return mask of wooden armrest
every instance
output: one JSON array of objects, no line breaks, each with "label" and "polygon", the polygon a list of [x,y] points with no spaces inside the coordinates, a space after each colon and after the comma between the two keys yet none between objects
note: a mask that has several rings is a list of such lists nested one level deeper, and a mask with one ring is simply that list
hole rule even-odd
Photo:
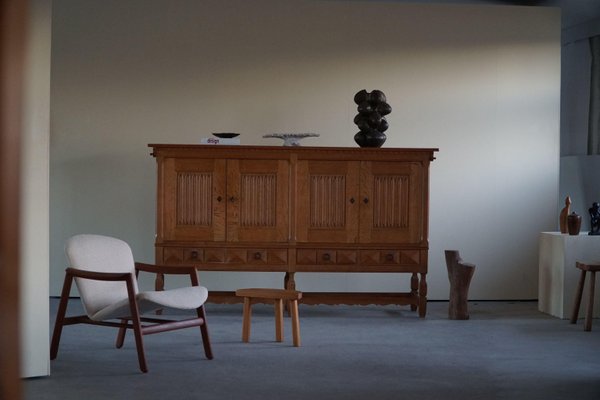
[{"label": "wooden armrest", "polygon": [[132,273],[112,273],[82,270],[68,267],[65,272],[69,275],[79,278],[95,280],[108,281],[127,281],[127,279],[132,277]]},{"label": "wooden armrest", "polygon": [[191,266],[172,266],[158,265],[136,262],[135,265],[135,269],[139,271],[143,271],[153,273],[159,273],[175,275],[188,275],[192,273],[196,273],[195,267]]}]

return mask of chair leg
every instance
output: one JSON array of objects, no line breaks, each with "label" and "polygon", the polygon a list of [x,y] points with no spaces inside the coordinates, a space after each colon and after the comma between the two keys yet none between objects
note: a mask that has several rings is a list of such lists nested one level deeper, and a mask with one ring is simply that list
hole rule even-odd
[{"label": "chair leg", "polygon": [[298,305],[298,300],[294,300],[290,302],[291,304],[291,313],[292,325],[293,343],[295,347],[299,347],[301,345],[300,332],[299,324]]},{"label": "chair leg", "polygon": [[139,310],[137,306],[137,302],[135,296],[135,292],[133,288],[133,284],[132,280],[128,278],[126,282],[129,300],[129,305],[130,309],[131,317],[135,340],[138,357],[139,366],[141,371],[145,373],[149,371],[148,370],[144,352],[143,339],[143,334],[140,317]]},{"label": "chair leg", "polygon": [[245,297],[244,300],[243,318],[242,337],[242,342],[249,342],[251,325],[251,300],[249,297]]},{"label": "chair leg", "polygon": [[591,271],[590,283],[589,288],[589,297],[586,316],[585,321],[584,331],[591,331],[593,314],[594,295],[595,287],[595,271]]},{"label": "chair leg", "polygon": [[133,318],[133,327],[136,346],[137,351],[138,355],[138,359],[140,370],[145,373],[149,371],[148,370],[145,357],[143,344],[141,323],[138,315],[137,318]]},{"label": "chair leg", "polygon": [[65,278],[61,295],[61,298],[58,309],[52,338],[50,352],[50,359],[54,360],[57,356],[59,345],[60,340],[69,297],[71,287],[73,279],[71,275],[67,274]]},{"label": "chair leg", "polygon": [[[125,339],[127,327],[121,327],[119,330],[116,341],[116,348],[122,348]],[[121,319],[121,323],[125,324],[127,323],[127,319]]]},{"label": "chair leg", "polygon": [[586,275],[586,271],[581,269],[580,277],[575,297],[575,301],[570,321],[571,324],[576,324],[579,314],[580,306],[582,298],[583,291]]},{"label": "chair leg", "polygon": [[282,299],[277,299],[274,301],[275,309],[275,319],[276,337],[276,341],[278,342],[282,342],[283,340],[283,303]]},{"label": "chair leg", "polygon": [[205,355],[207,359],[212,360],[213,356],[207,325],[206,315],[204,305],[197,309],[197,313],[198,317],[203,319],[203,323],[200,327],[203,344]]}]

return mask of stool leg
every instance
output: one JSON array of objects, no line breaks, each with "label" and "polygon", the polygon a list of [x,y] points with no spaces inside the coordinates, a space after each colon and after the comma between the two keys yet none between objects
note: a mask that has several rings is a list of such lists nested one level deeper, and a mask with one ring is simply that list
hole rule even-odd
[{"label": "stool leg", "polygon": [[595,289],[595,271],[591,271],[590,283],[589,288],[589,297],[587,310],[584,331],[591,331],[593,314],[594,293]]},{"label": "stool leg", "polygon": [[275,302],[275,317],[276,337],[276,341],[278,342],[282,342],[283,340],[283,303],[282,299],[276,299]]},{"label": "stool leg", "polygon": [[293,343],[295,347],[299,347],[301,345],[300,334],[299,324],[298,307],[298,301],[296,300],[290,301],[291,305],[290,309],[291,315],[292,323]]},{"label": "stool leg", "polygon": [[242,339],[243,342],[249,342],[251,323],[251,300],[249,297],[245,297],[244,300],[243,318]]},{"label": "stool leg", "polygon": [[576,293],[574,306],[572,314],[570,321],[571,324],[576,324],[579,314],[580,307],[583,291],[586,275],[586,270],[581,270],[580,278],[579,281]]}]

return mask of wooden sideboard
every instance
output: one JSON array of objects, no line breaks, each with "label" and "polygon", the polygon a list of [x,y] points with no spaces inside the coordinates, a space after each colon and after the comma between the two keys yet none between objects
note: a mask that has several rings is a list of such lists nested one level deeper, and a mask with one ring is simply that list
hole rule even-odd
[{"label": "wooden sideboard", "polygon": [[[406,292],[382,293],[304,293],[302,302],[310,304],[393,304],[408,305],[422,317],[426,316],[428,249],[428,207],[429,165],[438,149],[308,147],[244,146],[149,144],[157,161],[157,210],[156,263],[166,265],[193,265],[199,270],[224,271],[277,271],[285,273],[283,286],[296,290],[295,274],[299,272],[348,272],[411,273],[410,290]],[[230,292],[211,292],[209,300],[216,302],[234,302],[238,299]],[[163,289],[165,277],[159,276],[156,282],[157,289]]]}]

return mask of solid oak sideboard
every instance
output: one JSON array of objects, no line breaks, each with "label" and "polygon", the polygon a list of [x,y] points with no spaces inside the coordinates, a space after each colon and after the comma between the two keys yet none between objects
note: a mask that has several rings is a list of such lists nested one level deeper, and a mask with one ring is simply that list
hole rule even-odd
[{"label": "solid oak sideboard", "polygon": [[[344,272],[411,273],[410,290],[406,292],[303,293],[303,304],[391,304],[408,305],[422,317],[426,316],[428,252],[428,212],[429,166],[437,149],[305,147],[149,144],[157,161],[157,206],[156,263],[164,265],[192,265],[201,271],[277,271],[285,273],[283,285],[289,289],[296,289],[295,274],[299,272]],[[239,302],[232,292],[210,292],[209,302]],[[157,276],[156,290],[164,288],[164,276]]]}]

